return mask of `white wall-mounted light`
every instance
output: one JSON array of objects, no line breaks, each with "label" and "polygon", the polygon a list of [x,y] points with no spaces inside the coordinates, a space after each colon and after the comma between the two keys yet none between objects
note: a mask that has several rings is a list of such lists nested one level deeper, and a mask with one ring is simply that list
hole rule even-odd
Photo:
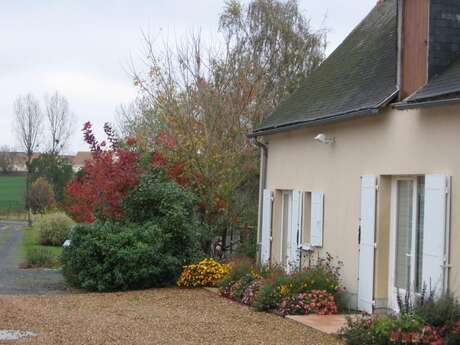
[{"label": "white wall-mounted light", "polygon": [[319,142],[325,144],[331,144],[335,143],[335,138],[333,137],[328,137],[323,133],[319,133],[314,139]]}]

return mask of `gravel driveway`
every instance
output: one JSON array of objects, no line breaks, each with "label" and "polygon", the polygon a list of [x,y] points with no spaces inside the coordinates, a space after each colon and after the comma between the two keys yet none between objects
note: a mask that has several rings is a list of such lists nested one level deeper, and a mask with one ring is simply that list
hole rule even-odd
[{"label": "gravel driveway", "polygon": [[46,344],[125,345],[135,344],[164,345],[205,345],[209,344],[228,345],[232,344],[251,345],[263,344],[276,345],[319,345],[343,345],[337,338],[313,330],[292,321],[270,314],[256,312],[202,289],[186,290],[171,288],[122,293],[104,294],[71,294],[48,296],[0,296],[0,329],[15,329],[26,330],[38,333],[37,337],[20,340],[17,344]]},{"label": "gravel driveway", "polygon": [[20,251],[23,234],[23,229],[27,223],[20,222],[4,221],[0,221],[0,295],[9,294],[38,294],[61,293],[67,289],[61,273],[55,270],[23,270],[18,268],[20,261]]}]

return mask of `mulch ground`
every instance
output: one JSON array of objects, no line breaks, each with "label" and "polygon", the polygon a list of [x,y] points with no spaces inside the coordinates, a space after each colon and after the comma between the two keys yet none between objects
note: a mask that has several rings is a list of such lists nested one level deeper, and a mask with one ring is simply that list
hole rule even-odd
[{"label": "mulch ground", "polygon": [[84,345],[119,344],[127,345],[132,344],[166,345],[179,344],[212,344],[227,345],[242,344],[247,345],[268,344],[343,345],[337,338],[319,332],[275,315],[257,312],[204,290],[157,289],[135,292],[104,294],[79,294],[36,296],[0,296],[0,329],[12,329],[32,331],[40,335],[14,342],[0,342],[0,344],[80,344]]}]

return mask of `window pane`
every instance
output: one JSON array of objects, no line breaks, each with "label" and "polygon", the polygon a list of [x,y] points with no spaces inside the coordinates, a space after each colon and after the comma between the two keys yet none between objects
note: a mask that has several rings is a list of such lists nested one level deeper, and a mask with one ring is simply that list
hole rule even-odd
[{"label": "window pane", "polygon": [[416,292],[421,292],[423,287],[422,282],[423,242],[424,216],[424,206],[425,184],[425,177],[418,177],[418,186],[417,205],[418,215],[417,213],[416,236],[417,241],[416,246]]},{"label": "window pane", "polygon": [[282,227],[282,264],[285,265],[287,264],[287,243],[288,239],[289,223],[289,219],[290,197],[290,193],[286,192],[284,193],[283,194],[283,206]]},{"label": "window pane", "polygon": [[400,180],[397,184],[397,215],[396,254],[395,281],[395,287],[403,289],[408,289],[410,286],[410,261],[412,236],[413,216],[413,182]]}]

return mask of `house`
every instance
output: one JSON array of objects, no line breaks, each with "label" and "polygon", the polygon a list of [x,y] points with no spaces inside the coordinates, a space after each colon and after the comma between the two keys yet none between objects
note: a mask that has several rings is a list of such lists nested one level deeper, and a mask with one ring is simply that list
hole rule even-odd
[{"label": "house", "polygon": [[397,310],[397,294],[420,293],[425,287],[439,294],[449,291],[460,297],[460,0],[385,0],[378,1],[374,8],[343,42],[296,91],[256,128],[251,135],[261,148],[261,186],[259,216],[259,255],[262,263],[278,263],[290,270],[299,266],[302,253],[313,251],[313,257],[329,253],[343,261],[342,275],[351,306],[369,312],[387,308]]},{"label": "house", "polygon": [[73,157],[72,164],[74,172],[77,172],[81,170],[85,165],[85,163],[86,161],[91,159],[93,157],[92,156],[91,152],[87,151],[80,151]]},{"label": "house", "polygon": [[[23,174],[27,172],[26,161],[27,163],[27,154],[23,152],[0,152],[0,159],[5,161],[3,170],[10,170],[7,172],[16,173],[21,173]],[[67,162],[72,165],[73,171],[78,172],[84,167],[87,160],[91,159],[92,155],[89,151],[80,151],[75,155],[61,155],[60,157]],[[40,157],[40,153],[36,152],[37,153],[33,153],[32,161]]]},{"label": "house", "polygon": [[[26,164],[28,159],[27,154],[23,152],[7,152],[9,153],[4,153],[9,155],[11,160],[11,167],[10,165],[11,172],[19,173],[23,173],[27,172],[27,168]],[[36,159],[41,155],[35,151],[32,155],[32,161]]]}]

